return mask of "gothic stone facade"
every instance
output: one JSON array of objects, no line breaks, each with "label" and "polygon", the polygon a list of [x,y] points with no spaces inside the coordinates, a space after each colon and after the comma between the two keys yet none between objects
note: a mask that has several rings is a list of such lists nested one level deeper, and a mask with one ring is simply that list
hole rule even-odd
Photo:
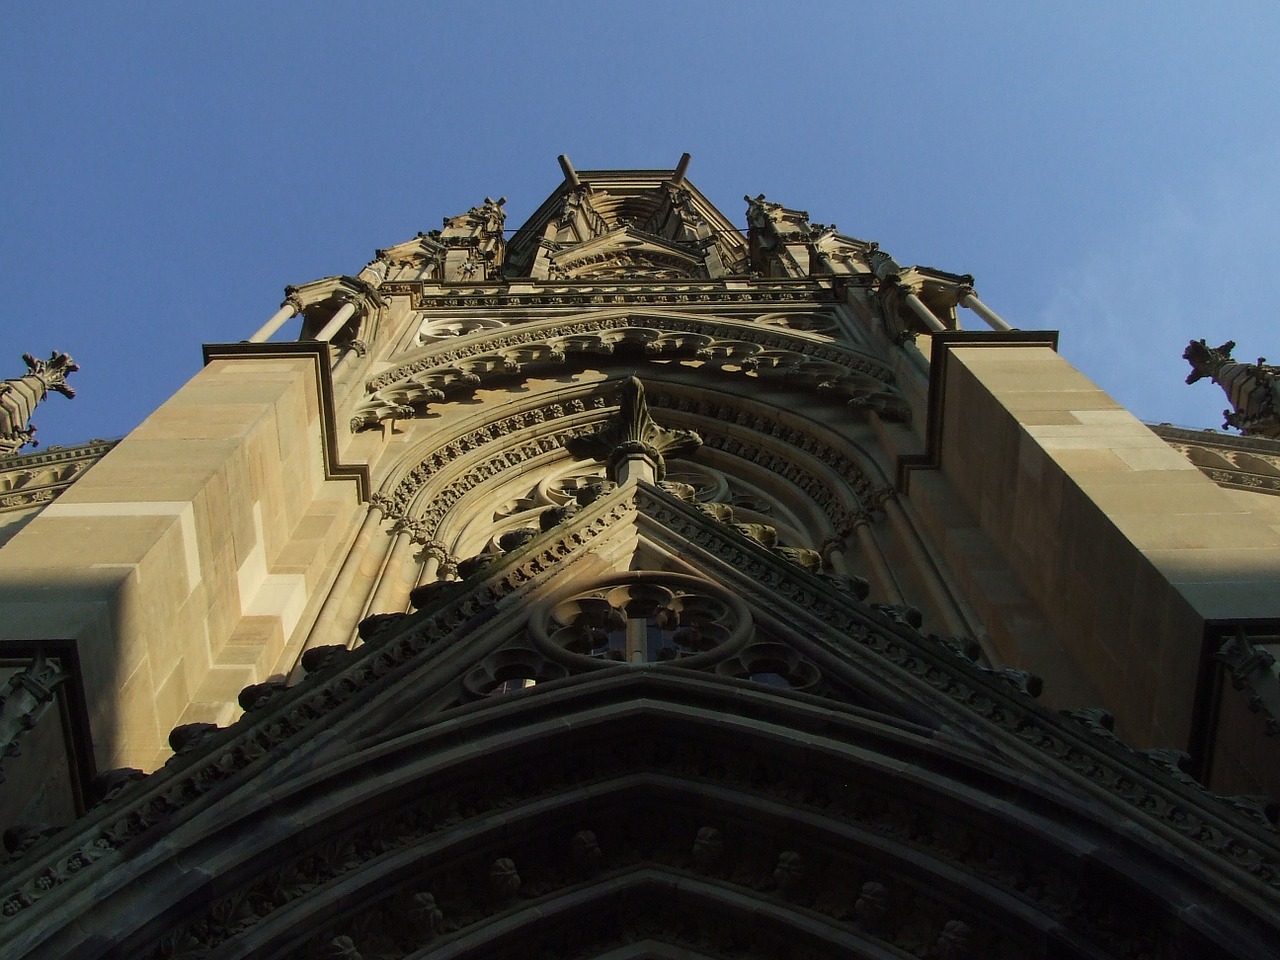
[{"label": "gothic stone facade", "polygon": [[1278,794],[1271,643],[1280,617],[1280,461],[1273,443],[1150,430],[1059,358],[1054,332],[1013,330],[974,294],[972,277],[899,264],[883,250],[762,197],[748,198],[745,236],[676,169],[578,172],[562,157],[564,180],[525,225],[508,235],[502,199],[484,203],[376,256],[360,273],[287,288],[284,305],[248,342],[206,346],[204,370],[129,435],[35,502],[16,492],[0,555],[0,621],[12,666],[3,715],[11,857],[0,893],[0,939],[10,957],[1166,957],[1275,956],[1280,939],[1280,846],[1260,794]]}]

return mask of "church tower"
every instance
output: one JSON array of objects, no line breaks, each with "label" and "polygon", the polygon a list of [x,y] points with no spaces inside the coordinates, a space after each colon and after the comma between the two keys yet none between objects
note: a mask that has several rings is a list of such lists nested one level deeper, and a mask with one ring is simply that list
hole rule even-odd
[{"label": "church tower", "polygon": [[[578,171],[562,156],[563,181],[523,226],[509,231],[500,197],[386,250],[357,273],[288,287],[282,307],[243,343],[205,345],[203,370],[123,440],[93,447],[40,503],[15,499],[0,538],[0,624],[11,666],[0,716],[10,859],[0,893],[0,940],[12,957],[1008,957],[1272,957],[1280,940],[1280,844],[1273,828],[1280,695],[1268,651],[1280,629],[1280,491],[1241,478],[1280,469],[1280,445],[1241,457],[1231,444],[1146,427],[1058,356],[1056,332],[1015,330],[976,295],[973,277],[915,265],[762,196],[747,196],[745,234],[687,179],[688,154],[673,169]],[[1227,479],[1204,467],[1211,453],[1240,468]]]}]

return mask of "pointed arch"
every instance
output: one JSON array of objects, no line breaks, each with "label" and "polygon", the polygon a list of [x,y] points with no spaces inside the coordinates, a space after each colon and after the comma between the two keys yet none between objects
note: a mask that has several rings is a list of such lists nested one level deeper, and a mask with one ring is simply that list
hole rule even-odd
[{"label": "pointed arch", "polygon": [[1179,949],[1185,955],[1262,956],[1267,947],[1200,869],[1168,852],[1158,841],[1030,770],[1009,768],[906,722],[854,711],[826,716],[804,701],[656,670],[593,673],[463,710],[411,733],[309,752],[223,797],[220,804],[158,833],[96,888],[91,902],[62,904],[84,912],[41,946],[76,956],[304,958],[345,936],[355,949],[374,956],[455,957],[504,956],[521,944],[577,945],[576,955],[595,956],[638,936],[680,946],[693,931],[713,955],[775,956],[782,946],[821,956],[895,956],[897,951],[1002,957],[1100,957]]}]

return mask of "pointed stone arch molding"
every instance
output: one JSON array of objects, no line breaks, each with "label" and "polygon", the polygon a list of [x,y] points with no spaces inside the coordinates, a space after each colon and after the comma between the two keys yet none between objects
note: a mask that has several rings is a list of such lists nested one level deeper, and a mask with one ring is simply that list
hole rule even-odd
[{"label": "pointed stone arch molding", "polygon": [[[642,745],[659,743],[637,718],[664,716],[664,702],[679,709],[676,746],[708,744],[713,771],[742,758],[751,790],[778,783],[784,812],[808,832],[821,822],[871,819],[872,834],[888,834],[904,870],[931,863],[929,878],[973,879],[996,915],[1019,924],[1044,892],[1067,909],[1050,911],[1040,954],[1067,944],[1067,917],[1092,915],[1063,893],[1110,894],[1132,890],[1163,919],[1218,938],[1187,956],[1269,956],[1250,936],[1276,938],[1280,908],[1280,845],[1273,831],[1167,773],[1149,759],[1039,706],[1001,679],[958,658],[946,647],[825,586],[655,489],[644,486],[618,489],[550,535],[528,544],[412,617],[395,619],[363,647],[333,658],[295,688],[279,690],[229,729],[205,733],[169,764],[25,855],[0,889],[0,930],[12,957],[139,955],[217,898],[213,914],[233,936],[242,934],[239,892],[311,842],[328,843],[345,827],[380,824],[396,802],[437,798],[460,782],[454,774],[435,776],[405,756],[433,738],[455,774],[474,764],[485,797],[527,782],[515,768],[494,767],[486,738],[521,760],[545,761],[537,746],[546,731],[587,731],[593,763],[621,756],[601,748],[601,708],[612,704]],[[588,554],[613,526],[641,508],[716,551],[726,578],[766,585],[786,616],[815,625],[832,666],[881,689],[877,710],[660,668],[563,680],[421,719],[418,731],[404,729],[406,701],[427,697],[422,687],[466,668],[469,638],[485,645],[496,617],[509,617],[560,568]],[[856,802],[857,786],[902,790],[909,786],[930,810],[984,827],[976,834],[1052,855],[1024,864],[898,816],[902,803],[865,807]],[[268,912],[287,923],[295,896],[330,890],[329,916],[368,898],[335,874],[316,885],[294,882]],[[1023,879],[1020,865],[1066,863],[1075,888]],[[362,868],[370,860],[345,843],[322,847],[324,863]],[[772,742],[786,767],[782,778],[754,772]],[[510,806],[477,811],[507,840]],[[433,812],[431,823],[452,829],[460,807],[448,805]],[[808,847],[786,846],[802,859],[775,862],[794,877]],[[829,769],[839,784],[816,790],[812,776]],[[809,761],[826,750],[846,758],[838,766]],[[538,816],[541,793],[534,791],[524,808]],[[592,778],[574,761],[575,788]],[[676,779],[704,779],[680,763]]]},{"label": "pointed stone arch molding", "polygon": [[[714,242],[677,242],[658,237],[628,225],[588,241],[551,252],[546,262],[551,281],[652,280],[683,280],[710,279],[712,275],[708,259],[709,247],[714,247]],[[719,275],[724,272],[717,257],[712,259]]]},{"label": "pointed stone arch molding", "polygon": [[[413,518],[425,539],[440,539],[440,524],[467,494],[513,470],[529,470],[534,464],[565,457],[567,441],[594,431],[608,414],[608,403],[601,388],[574,386],[547,397],[542,404],[477,416],[451,437],[434,436],[406,454],[399,469],[374,498],[388,518]],[[826,435],[825,428],[778,420],[775,411],[750,399],[650,381],[648,397],[654,409],[680,415],[672,418],[697,429],[707,449],[756,464],[797,489],[826,517],[831,533],[845,532],[869,515],[893,492],[870,458],[858,459],[847,440]]]},{"label": "pointed stone arch molding", "polygon": [[612,316],[527,324],[458,339],[446,349],[432,348],[369,381],[366,395],[356,403],[351,420],[352,431],[368,428],[386,419],[404,417],[458,389],[471,389],[489,380],[558,368],[572,357],[587,367],[600,364],[599,358],[694,361],[730,374],[752,376],[810,390],[828,399],[876,411],[888,419],[906,419],[910,409],[893,384],[893,372],[877,358],[818,337],[769,326],[653,314]]},{"label": "pointed stone arch molding", "polygon": [[619,942],[630,914],[611,905],[644,902],[639,931],[661,942],[682,943],[663,906],[701,932],[722,931],[713,956],[779,956],[803,946],[810,956],[1136,957],[1156,955],[1266,957],[1276,917],[1213,870],[1179,858],[1143,820],[1129,821],[1056,784],[1051,770],[1005,768],[907,723],[863,714],[833,715],[797,700],[744,698],[736,688],[653,671],[630,671],[561,682],[555,689],[492,699],[414,732],[303,763],[279,764],[275,775],[241,783],[219,802],[157,832],[78,897],[65,899],[34,935],[11,940],[15,960],[45,956],[166,958],[231,957],[312,958],[343,936],[367,956],[507,957],[519,945],[580,945],[570,956],[595,956]]}]

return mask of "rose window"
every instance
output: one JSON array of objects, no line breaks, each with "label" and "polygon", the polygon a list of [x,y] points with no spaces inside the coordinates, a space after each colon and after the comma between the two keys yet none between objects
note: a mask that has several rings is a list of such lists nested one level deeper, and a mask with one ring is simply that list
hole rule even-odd
[{"label": "rose window", "polygon": [[553,604],[535,624],[535,637],[551,656],[579,667],[599,667],[614,663],[636,666],[665,663],[694,668],[729,657],[747,640],[751,629],[749,612],[741,601],[693,577],[673,574],[646,574],[635,572],[623,575]]}]

